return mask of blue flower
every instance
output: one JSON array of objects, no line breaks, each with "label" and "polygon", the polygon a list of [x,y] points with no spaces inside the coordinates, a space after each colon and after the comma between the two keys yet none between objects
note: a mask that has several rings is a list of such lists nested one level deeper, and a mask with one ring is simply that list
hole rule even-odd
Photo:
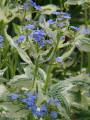
[{"label": "blue flower", "polygon": [[4,40],[4,38],[1,34],[0,37],[0,48],[2,48],[2,43]]},{"label": "blue flower", "polygon": [[64,19],[70,19],[71,17],[71,15],[69,13],[65,12],[60,12],[61,17]]},{"label": "blue flower", "polygon": [[57,107],[59,107],[61,105],[59,100],[58,99],[54,99],[54,102]]},{"label": "blue flower", "polygon": [[52,40],[45,40],[47,44],[52,44]]},{"label": "blue flower", "polygon": [[24,3],[24,8],[25,10],[29,10],[29,4],[28,3]]},{"label": "blue flower", "polygon": [[84,28],[86,27],[82,28],[82,29],[81,33],[84,34],[90,34],[90,29],[88,28]]},{"label": "blue flower", "polygon": [[33,114],[38,117],[43,117],[47,112],[47,108],[45,104],[44,104],[40,107],[42,108],[35,106],[37,105],[32,106],[32,108],[31,109]]},{"label": "blue flower", "polygon": [[4,39],[4,38],[1,34],[0,36],[0,43],[2,43]]},{"label": "blue flower", "polygon": [[52,117],[50,118],[56,119],[58,115],[56,111],[51,111],[50,116]]},{"label": "blue flower", "polygon": [[70,14],[66,13],[68,14],[64,14],[63,17],[63,18],[68,19],[72,18],[71,17]]},{"label": "blue flower", "polygon": [[57,18],[58,21],[60,21],[64,20],[64,18]]},{"label": "blue flower", "polygon": [[48,111],[46,105],[44,103],[41,107],[41,111],[42,115],[45,115],[47,112]]},{"label": "blue flower", "polygon": [[37,30],[33,32],[32,35],[32,36],[35,40],[36,41],[40,41],[44,38],[45,34],[46,33],[42,30]]},{"label": "blue flower", "polygon": [[[41,111],[39,111],[37,110],[35,114],[37,117],[42,117],[42,115]],[[37,109],[38,109],[38,108],[37,107]]]},{"label": "blue flower", "polygon": [[45,38],[44,39],[45,36],[45,32],[42,30],[35,30],[37,31],[33,31],[30,35],[30,38],[33,38],[35,41],[36,42],[42,47],[46,46],[45,45],[45,40],[44,42]]},{"label": "blue flower", "polygon": [[36,5],[35,8],[37,10],[41,10],[41,6],[40,5]]},{"label": "blue flower", "polygon": [[20,35],[17,40],[18,43],[22,43],[20,42],[24,41],[25,38],[27,38],[23,35]]},{"label": "blue flower", "polygon": [[39,44],[42,48],[46,45],[45,41],[40,41],[42,42],[38,42]]},{"label": "blue flower", "polygon": [[54,20],[50,19],[47,21],[49,24],[54,24],[56,22]]},{"label": "blue flower", "polygon": [[62,62],[62,58],[61,57],[57,57],[56,60],[56,62]]},{"label": "blue flower", "polygon": [[41,6],[37,5],[36,3],[31,0],[30,1],[31,6],[35,8],[37,10],[41,10]]},{"label": "blue flower", "polygon": [[20,97],[19,96],[17,93],[13,93],[8,96],[13,100],[15,100]]},{"label": "blue flower", "polygon": [[29,108],[30,108],[34,105],[35,101],[31,98],[25,98],[21,99],[21,102],[26,104],[28,107]]},{"label": "blue flower", "polygon": [[74,26],[70,26],[70,28],[76,31],[80,30],[80,28]]},{"label": "blue flower", "polygon": [[53,15],[60,15],[60,12],[56,11],[52,12]]},{"label": "blue flower", "polygon": [[65,36],[61,36],[60,40],[65,40]]},{"label": "blue flower", "polygon": [[27,30],[31,29],[34,29],[35,27],[35,26],[31,24],[27,24],[27,25],[23,27],[23,30],[29,29]]},{"label": "blue flower", "polygon": [[65,26],[65,24],[64,23],[60,23],[59,25],[58,23],[58,27],[62,27],[61,28]]},{"label": "blue flower", "polygon": [[41,112],[40,108],[35,105],[31,108],[33,114],[38,117],[39,117],[43,116]]},{"label": "blue flower", "polygon": [[30,3],[33,7],[37,4],[34,2],[32,1],[34,0],[30,0]]},{"label": "blue flower", "polygon": [[50,98],[48,101],[49,106],[50,105],[54,105],[58,107],[59,105],[60,107],[60,101],[58,99]]},{"label": "blue flower", "polygon": [[29,92],[29,93],[24,94],[26,95],[26,98],[21,99],[21,102],[24,103],[29,107],[27,108],[31,108],[35,103],[35,99],[36,101],[37,96]]},{"label": "blue flower", "polygon": [[66,13],[68,12],[64,12],[60,11],[62,12],[57,11],[53,11],[55,12],[52,12],[52,14],[57,15],[61,15],[62,17],[62,19],[58,19],[58,20],[69,19],[71,18],[70,14]]},{"label": "blue flower", "polygon": [[33,100],[36,100],[37,97],[38,96],[31,93],[27,93],[26,95]]}]

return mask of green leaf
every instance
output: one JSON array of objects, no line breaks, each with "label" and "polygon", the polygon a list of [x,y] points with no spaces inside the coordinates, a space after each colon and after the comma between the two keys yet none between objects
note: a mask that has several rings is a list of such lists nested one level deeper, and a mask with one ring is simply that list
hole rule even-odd
[{"label": "green leaf", "polygon": [[28,66],[24,68],[25,74],[25,75],[29,80],[33,80],[34,78],[34,66],[30,65],[29,65]]},{"label": "green leaf", "polygon": [[31,80],[24,74],[20,75],[17,75],[12,78],[8,83],[9,85],[14,86],[14,87],[19,89],[24,88],[26,89],[32,87],[32,83],[33,84]]},{"label": "green leaf", "polygon": [[41,9],[42,7],[41,12],[43,14],[47,14],[48,15],[53,14],[51,13],[57,10],[59,10],[59,8],[55,5],[49,4],[51,5],[42,6]]},{"label": "green leaf", "polygon": [[31,64],[32,64],[32,62],[26,52],[16,44],[15,44],[13,40],[7,33],[7,26],[4,31],[5,33],[5,35],[11,46],[16,48],[20,56],[26,63]]},{"label": "green leaf", "polygon": [[4,73],[7,69],[7,67],[2,70],[0,70],[0,76],[3,76]]},{"label": "green leaf", "polygon": [[40,68],[39,67],[38,72],[40,76],[41,80],[46,80],[46,74],[44,70]]},{"label": "green leaf", "polygon": [[85,3],[85,0],[67,0],[67,2],[66,3],[70,5],[78,5],[76,4],[80,5]]},{"label": "green leaf", "polygon": [[6,0],[0,0],[0,7],[4,7],[6,2]]},{"label": "green leaf", "polygon": [[5,86],[2,84],[0,84],[0,99],[2,97],[3,99],[3,95],[4,97],[7,93],[7,89],[6,86]]},{"label": "green leaf", "polygon": [[75,41],[76,40],[75,44],[77,48],[81,51],[88,52],[90,52],[90,38],[88,38],[82,35],[81,37],[81,35],[77,37],[76,37]]},{"label": "green leaf", "polygon": [[4,103],[0,105],[0,108],[5,108],[7,110],[6,115],[7,117],[12,119],[19,120],[25,118],[26,118],[27,115],[29,111],[28,111],[24,109],[22,109],[24,108],[18,105],[16,105],[11,102],[4,102]]}]

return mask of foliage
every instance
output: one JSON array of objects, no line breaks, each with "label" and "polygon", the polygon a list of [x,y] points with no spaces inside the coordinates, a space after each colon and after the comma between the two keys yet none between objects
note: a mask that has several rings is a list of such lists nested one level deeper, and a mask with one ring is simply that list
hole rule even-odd
[{"label": "foliage", "polygon": [[[11,0],[7,1],[7,0],[0,1],[0,59],[1,63],[0,64],[0,120],[60,120],[58,119],[65,120],[75,120],[73,119],[82,120],[90,120],[90,59],[90,33],[89,16],[88,11],[90,11],[90,4],[89,0],[68,0],[64,1],[60,0],[58,6],[54,5],[52,0],[50,1],[48,5],[39,5],[40,1],[28,0],[14,0],[16,1]],[[75,27],[71,22],[73,18],[69,11],[71,6],[81,7],[82,15],[78,19],[84,23],[77,26],[77,21]]]}]

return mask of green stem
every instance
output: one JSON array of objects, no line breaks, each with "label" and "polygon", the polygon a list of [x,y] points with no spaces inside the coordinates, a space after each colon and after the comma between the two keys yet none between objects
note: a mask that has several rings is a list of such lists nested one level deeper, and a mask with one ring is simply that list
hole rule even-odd
[{"label": "green stem", "polygon": [[63,0],[60,0],[60,9],[63,10]]},{"label": "green stem", "polygon": [[87,72],[90,73],[90,52],[87,53],[88,57],[88,65]]},{"label": "green stem", "polygon": [[44,91],[46,92],[48,90],[50,78],[51,72],[53,68],[53,63],[56,52],[58,47],[59,39],[57,37],[57,42],[52,55],[50,63],[48,67],[46,81],[45,79]]},{"label": "green stem", "polygon": [[81,52],[81,65],[80,68],[82,72],[83,64],[83,52]]},{"label": "green stem", "polygon": [[35,62],[35,68],[34,75],[34,79],[33,86],[34,86],[37,76],[38,69],[39,57],[39,49],[38,42],[36,46],[37,50],[37,58]]}]

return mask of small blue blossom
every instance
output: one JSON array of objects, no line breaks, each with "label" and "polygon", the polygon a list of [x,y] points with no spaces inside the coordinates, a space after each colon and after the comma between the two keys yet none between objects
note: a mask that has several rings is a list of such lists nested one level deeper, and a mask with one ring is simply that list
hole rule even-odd
[{"label": "small blue blossom", "polygon": [[70,28],[76,31],[80,30],[80,28],[74,26],[70,26]]},{"label": "small blue blossom", "polygon": [[64,14],[63,17],[63,18],[67,19],[71,19],[71,16],[67,13],[68,14]]},{"label": "small blue blossom", "polygon": [[58,115],[56,111],[52,111],[50,114],[51,118],[56,119]]},{"label": "small blue blossom", "polygon": [[31,0],[30,1],[31,6],[35,8],[37,10],[41,10],[41,6],[37,5],[36,3]]},{"label": "small blue blossom", "polygon": [[43,115],[47,113],[48,110],[47,109],[46,105],[44,103],[41,107],[41,112]]},{"label": "small blue blossom", "polygon": [[18,44],[19,43],[23,42],[26,37],[24,35],[20,35],[17,40]]},{"label": "small blue blossom", "polygon": [[36,113],[37,107],[35,103],[31,108],[33,114],[35,115]]},{"label": "small blue blossom", "polygon": [[47,108],[45,104],[44,103],[41,107],[41,108],[36,106],[35,104],[31,109],[33,114],[38,117],[43,117],[47,112]]},{"label": "small blue blossom", "polygon": [[23,31],[24,30],[34,29],[35,27],[35,26],[31,24],[27,24],[27,25],[23,27]]},{"label": "small blue blossom", "polygon": [[33,100],[36,100],[37,97],[38,96],[31,93],[27,93],[26,95]]},{"label": "small blue blossom", "polygon": [[36,5],[35,8],[37,10],[41,10],[41,6],[40,5]]},{"label": "small blue blossom", "polygon": [[60,12],[56,11],[52,12],[53,15],[60,15]]},{"label": "small blue blossom", "polygon": [[53,12],[52,13],[52,14],[57,15],[63,15],[63,19],[64,18],[70,19],[71,18],[70,14],[66,12],[61,12],[63,11],[59,12],[61,11],[55,11]]},{"label": "small blue blossom", "polygon": [[85,35],[90,34],[90,29],[88,28],[82,28],[81,34],[82,33],[83,34],[87,34]]},{"label": "small blue blossom", "polygon": [[41,41],[40,43],[39,41],[39,45],[43,48],[46,44],[45,41]]},{"label": "small blue blossom", "polygon": [[57,107],[59,107],[61,105],[59,100],[57,99],[55,99],[54,102]]},{"label": "small blue blossom", "polygon": [[67,15],[69,13],[61,11],[60,14],[63,15]]},{"label": "small blue blossom", "polygon": [[29,10],[29,4],[28,3],[24,3],[24,5],[23,5],[25,10]]},{"label": "small blue blossom", "polygon": [[[41,112],[42,111],[39,111],[37,110],[35,114],[37,117],[42,117],[43,116]],[[38,109],[40,108],[36,108]]]},{"label": "small blue blossom", "polygon": [[34,105],[35,101],[31,98],[25,98],[21,99],[21,102],[26,104],[28,107],[29,108],[30,108]]},{"label": "small blue blossom", "polygon": [[69,13],[65,12],[60,12],[62,18],[66,19],[70,19],[71,17],[71,15]]},{"label": "small blue blossom", "polygon": [[32,1],[34,0],[30,0],[30,3],[33,7],[37,4],[34,2]]},{"label": "small blue blossom", "polygon": [[41,117],[42,115],[40,108],[35,105],[31,108],[33,114],[38,117]]},{"label": "small blue blossom", "polygon": [[56,62],[62,62],[62,58],[61,57],[57,57],[56,60]]},{"label": "small blue blossom", "polygon": [[53,105],[57,106],[57,107],[61,105],[59,100],[58,99],[50,98],[48,101],[49,106],[50,105]]},{"label": "small blue blossom", "polygon": [[65,24],[63,23],[61,23],[56,26],[60,27],[61,27],[61,28],[65,26]]},{"label": "small blue blossom", "polygon": [[2,43],[4,39],[4,38],[1,34],[0,36],[0,43]]},{"label": "small blue blossom", "polygon": [[61,36],[60,40],[65,40],[65,36]]},{"label": "small blue blossom", "polygon": [[3,40],[4,42],[4,38],[1,34],[0,37],[0,47],[1,49],[3,45],[2,44]]},{"label": "small blue blossom", "polygon": [[47,44],[52,44],[52,40],[45,40]]},{"label": "small blue blossom", "polygon": [[57,18],[58,21],[61,21],[65,19],[61,17],[62,18]]},{"label": "small blue blossom", "polygon": [[54,24],[56,22],[54,20],[50,19],[47,21],[49,24]]},{"label": "small blue blossom", "polygon": [[28,107],[29,108],[31,108],[35,103],[36,98],[37,100],[37,96],[29,92],[29,93],[24,94],[26,95],[26,98],[21,99],[21,102],[26,104]]},{"label": "small blue blossom", "polygon": [[13,100],[15,100],[19,98],[19,95],[17,93],[13,93],[8,96]]}]

